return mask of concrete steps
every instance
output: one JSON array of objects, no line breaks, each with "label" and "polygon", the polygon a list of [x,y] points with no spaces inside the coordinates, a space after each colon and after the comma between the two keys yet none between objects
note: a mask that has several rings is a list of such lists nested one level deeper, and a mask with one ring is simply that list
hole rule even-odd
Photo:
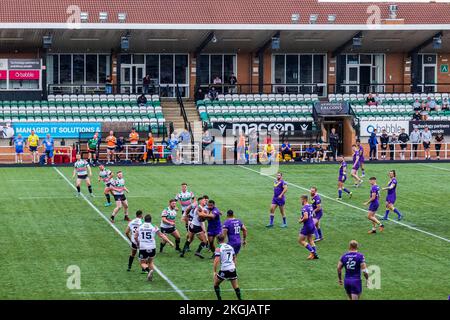
[{"label": "concrete steps", "polygon": [[[184,128],[184,120],[180,112],[180,107],[176,101],[162,101],[161,104],[163,113],[167,124],[173,122],[175,129],[179,129]],[[200,121],[199,115],[194,102],[192,101],[184,101],[184,104],[187,117],[191,124],[192,125],[194,121]]]}]

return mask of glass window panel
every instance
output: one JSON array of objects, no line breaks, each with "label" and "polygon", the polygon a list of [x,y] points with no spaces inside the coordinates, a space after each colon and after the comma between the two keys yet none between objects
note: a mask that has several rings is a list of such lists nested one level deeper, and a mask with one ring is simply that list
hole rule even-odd
[{"label": "glass window panel", "polygon": [[202,84],[208,84],[210,83],[209,78],[210,80],[209,69],[209,55],[202,55],[197,59],[197,63],[199,67],[199,68],[197,76],[199,77],[201,85]]},{"label": "glass window panel", "polygon": [[187,55],[175,55],[175,82],[179,84],[186,84],[187,82],[187,78],[188,62]]},{"label": "glass window panel", "polygon": [[214,78],[218,76],[222,81],[223,83],[222,65],[223,67],[222,60],[223,56],[221,55],[211,55],[211,66],[210,83],[213,83]]},{"label": "glass window panel", "polygon": [[161,75],[161,84],[167,83],[168,84],[174,83],[173,71],[173,55],[162,55],[160,56],[161,62],[161,71],[160,69]]},{"label": "glass window panel", "polygon": [[423,62],[424,60],[424,64],[436,64],[436,55],[425,55],[422,57],[424,57]]},{"label": "glass window panel", "polygon": [[[54,84],[54,76],[53,65],[53,61],[56,57],[57,60],[57,56],[52,55],[48,55],[47,58],[46,64],[47,80],[47,84]],[[1,84],[0,87],[1,89]]]},{"label": "glass window panel", "polygon": [[84,70],[85,66],[84,65],[84,55],[73,55],[73,82],[76,83],[84,83],[84,75],[85,77]]},{"label": "glass window panel", "polygon": [[144,64],[144,55],[140,54],[137,54],[133,55],[133,64]]},{"label": "glass window panel", "polygon": [[314,62],[313,79],[313,83],[325,83],[324,76],[324,63],[325,59],[324,55],[314,55]]},{"label": "glass window panel", "polygon": [[349,67],[349,72],[348,77],[349,75],[349,81],[356,82],[358,81],[358,67],[351,67],[350,69]]},{"label": "glass window panel", "polygon": [[86,82],[89,83],[96,83],[98,82],[97,75],[97,60],[98,56],[96,55],[86,55]]},{"label": "glass window panel", "polygon": [[123,64],[131,64],[131,55],[129,54],[123,54],[121,55],[120,56],[120,63]]},{"label": "glass window panel", "polygon": [[286,83],[298,83],[299,81],[299,56],[297,55],[286,55]]},{"label": "glass window panel", "polygon": [[58,55],[54,55],[53,58],[53,62],[52,60],[53,66],[53,83],[58,84],[59,82],[59,57]]},{"label": "glass window panel", "polygon": [[63,54],[64,55],[60,55],[60,84],[68,84],[72,83],[71,70],[71,57],[72,56]]},{"label": "glass window panel", "polygon": [[275,55],[275,64],[274,69],[275,67],[274,75],[275,73],[275,80],[274,78],[275,83],[285,83],[285,55]]},{"label": "glass window panel", "polygon": [[300,83],[312,83],[312,55],[301,55],[300,58]]},{"label": "glass window panel", "polygon": [[101,83],[105,83],[106,81],[106,77],[111,74],[110,71],[110,56],[104,55],[99,55],[99,76],[98,74],[99,79],[98,82]]},{"label": "glass window panel", "polygon": [[371,61],[371,57],[373,56],[365,54],[361,54],[360,57],[360,64],[369,64],[373,63]]},{"label": "glass window panel", "polygon": [[425,66],[424,69],[424,83],[427,84],[431,84],[435,83],[436,66]]},{"label": "glass window panel", "polygon": [[229,83],[229,79],[231,75],[231,74],[235,72],[235,55],[224,55],[224,73],[223,77],[222,82]]},{"label": "glass window panel", "polygon": [[347,64],[358,64],[359,62],[359,55],[355,54],[356,55],[347,55]]},{"label": "glass window panel", "polygon": [[158,84],[159,78],[159,55],[147,55],[146,58],[146,75],[149,75],[152,80],[157,82]]}]

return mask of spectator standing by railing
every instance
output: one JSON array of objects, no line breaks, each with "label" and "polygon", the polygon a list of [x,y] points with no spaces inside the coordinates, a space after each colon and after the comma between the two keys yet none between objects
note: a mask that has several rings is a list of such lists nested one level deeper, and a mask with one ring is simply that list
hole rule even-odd
[{"label": "spectator standing by railing", "polygon": [[117,140],[115,136],[113,131],[111,131],[110,130],[109,135],[106,139],[107,147],[107,164],[113,164],[114,162],[114,154],[116,146]]},{"label": "spectator standing by railing", "polygon": [[398,138],[401,144],[400,145],[401,151],[400,156],[401,160],[405,160],[405,151],[407,147],[407,143],[410,139],[409,140],[409,135],[406,133],[404,127],[403,129],[402,127],[401,132]]},{"label": "spectator standing by railing", "polygon": [[424,130],[422,133],[422,139],[425,155],[425,160],[431,160],[430,152],[430,148],[432,137],[431,130],[430,132],[428,126],[425,126]]},{"label": "spectator standing by railing", "polygon": [[337,152],[339,141],[339,136],[336,132],[336,128],[332,128],[330,133],[329,136],[329,142],[332,153],[333,161],[336,161]]},{"label": "spectator standing by railing", "polygon": [[386,160],[386,152],[389,142],[389,137],[385,129],[383,129],[380,138],[380,142],[382,151],[381,154],[381,158],[382,160]]},{"label": "spectator standing by railing", "polygon": [[246,157],[245,153],[246,149],[246,139],[245,135],[243,131],[241,131],[237,145],[237,162],[240,164],[245,164],[246,162]]},{"label": "spectator standing by railing", "polygon": [[43,140],[42,144],[44,147],[45,148],[46,164],[51,163],[53,163],[54,153],[54,139],[49,135],[51,134],[47,134],[45,139]]},{"label": "spectator standing by railing", "polygon": [[398,138],[396,134],[394,132],[391,137],[389,142],[390,156],[390,160],[394,160],[395,152],[395,145],[399,143]]},{"label": "spectator standing by railing", "polygon": [[121,155],[122,155],[125,148],[125,140],[123,136],[122,136],[118,138],[117,141],[115,149],[115,153],[116,161],[119,162],[121,161]]},{"label": "spectator standing by railing", "polygon": [[109,74],[106,78],[105,83],[105,93],[108,94],[112,94],[112,91],[113,83],[112,79],[110,75]]},{"label": "spectator standing by railing", "polygon": [[149,87],[151,82],[150,77],[151,76],[147,74],[143,79],[142,81],[143,85],[143,92],[144,94],[148,94],[149,92]]},{"label": "spectator standing by railing", "polygon": [[23,163],[23,150],[25,143],[25,141],[21,134],[17,134],[19,135],[15,138],[14,137],[15,153],[16,163]]},{"label": "spectator standing by railing", "polygon": [[130,151],[131,156],[130,157],[131,161],[138,161],[139,159],[139,151],[140,151],[138,146],[139,142],[139,134],[137,133],[135,128],[133,127],[129,135]]},{"label": "spectator standing by railing", "polygon": [[146,163],[148,164],[150,159],[151,159],[153,164],[154,164],[156,160],[155,157],[153,149],[154,147],[154,139],[151,132],[148,133],[148,138],[146,142],[147,151],[146,156]]},{"label": "spectator standing by railing", "polygon": [[412,144],[412,148],[414,151],[414,155],[411,155],[411,160],[413,160],[415,158],[417,158],[417,154],[418,146],[421,140],[421,135],[419,131],[417,126],[415,126],[413,130],[410,134],[410,141]]},{"label": "spectator standing by railing", "polygon": [[377,148],[378,142],[377,133],[377,129],[375,128],[371,134],[371,135],[368,140],[370,149],[369,153],[369,157],[370,161],[375,160],[377,160]]},{"label": "spectator standing by railing", "polygon": [[207,163],[210,163],[212,152],[211,148],[213,139],[212,136],[207,127],[206,127],[202,135],[202,143],[203,157],[203,161]]},{"label": "spectator standing by railing", "polygon": [[229,93],[235,93],[237,92],[236,87],[237,81],[238,83],[237,78],[234,73],[232,73],[229,78],[230,89],[229,87]]},{"label": "spectator standing by railing", "polygon": [[435,145],[437,160],[440,160],[440,152],[442,144],[443,143],[445,143],[443,134],[441,133],[437,133],[435,137]]}]

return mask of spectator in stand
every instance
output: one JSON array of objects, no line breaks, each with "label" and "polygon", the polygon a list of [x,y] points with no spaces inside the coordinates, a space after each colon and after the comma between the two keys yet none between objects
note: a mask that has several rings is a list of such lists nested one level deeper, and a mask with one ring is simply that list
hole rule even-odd
[{"label": "spectator in stand", "polygon": [[312,162],[312,160],[315,156],[316,154],[316,150],[311,143],[305,150],[305,155],[306,159],[309,159],[309,162]]},{"label": "spectator in stand", "polygon": [[398,144],[398,138],[396,134],[394,132],[391,137],[389,142],[390,156],[390,160],[394,160],[395,156],[395,149],[396,149],[395,145]]},{"label": "spectator in stand", "polygon": [[418,146],[421,140],[421,136],[417,126],[415,126],[413,130],[410,134],[410,141],[412,145],[412,149],[414,150],[414,155],[411,155],[411,160],[413,160],[415,158],[417,158],[417,154]]},{"label": "spectator in stand", "polygon": [[369,153],[369,157],[370,161],[375,160],[377,160],[377,147],[378,143],[377,136],[377,129],[375,128],[371,134],[368,141],[369,143],[370,150]]},{"label": "spectator in stand", "polygon": [[428,109],[430,112],[435,111],[436,111],[436,101],[430,97],[427,97],[427,100],[426,105]]},{"label": "spectator in stand", "polygon": [[147,97],[146,99],[145,94],[141,94],[137,99],[137,102],[138,106],[146,106],[147,102]]},{"label": "spectator in stand", "polygon": [[420,109],[421,120],[426,121],[428,118],[429,112],[430,110],[425,102],[422,102]]},{"label": "spectator in stand", "polygon": [[108,94],[112,94],[113,88],[113,83],[112,79],[110,75],[109,74],[106,78],[105,83],[105,93]]},{"label": "spectator in stand", "polygon": [[412,120],[415,121],[420,121],[421,119],[420,111],[418,110],[416,110],[412,117]]},{"label": "spectator in stand", "polygon": [[116,146],[114,152],[115,150],[115,157],[117,162],[120,162],[121,160],[121,155],[123,155],[123,152],[125,148],[125,140],[123,136],[122,136],[117,139]]},{"label": "spectator in stand", "polygon": [[265,145],[264,143],[263,154],[262,158],[266,161],[272,162],[272,161],[276,160],[276,151],[274,145],[273,145],[271,140],[269,140]]},{"label": "spectator in stand", "polygon": [[214,85],[218,85],[222,84],[222,81],[220,77],[218,76],[217,76],[213,79],[213,83]]},{"label": "spectator in stand", "polygon": [[153,164],[157,161],[156,160],[154,153],[154,139],[151,132],[148,133],[148,138],[146,142],[146,146],[147,150],[146,154],[146,158],[145,160],[148,165],[150,159],[151,159]]},{"label": "spectator in stand", "polygon": [[110,131],[109,134],[106,139],[107,147],[107,164],[113,164],[114,162],[114,154],[117,143],[117,140],[115,136],[113,131]]},{"label": "spectator in stand", "polygon": [[15,138],[14,137],[15,153],[16,163],[23,163],[23,146],[24,148],[25,141],[21,134],[17,134],[19,135]]},{"label": "spectator in stand", "polygon": [[386,160],[386,152],[389,142],[389,137],[385,129],[383,129],[380,138],[380,142],[382,151],[381,154],[381,158],[382,160]]},{"label": "spectator in stand", "polygon": [[214,101],[214,100],[218,100],[218,93],[216,89],[212,86],[209,90],[208,95],[209,100]]},{"label": "spectator in stand", "polygon": [[52,163],[53,165],[54,155],[54,139],[49,135],[51,134],[47,134],[45,139],[43,140],[42,145],[44,146],[45,150],[45,156],[46,164]]},{"label": "spectator in stand", "polygon": [[440,160],[440,152],[442,145],[442,143],[445,143],[444,138],[444,137],[443,133],[440,132],[435,135],[435,145],[437,160]]},{"label": "spectator in stand", "polygon": [[450,108],[449,103],[447,98],[444,98],[442,102],[442,110],[449,110]]},{"label": "spectator in stand", "polygon": [[400,142],[400,146],[401,150],[400,157],[401,160],[405,160],[405,152],[407,147],[407,143],[410,139],[409,140],[409,135],[406,133],[404,128],[402,128],[399,136],[398,139]]},{"label": "spectator in stand", "polygon": [[286,155],[289,155],[290,157],[290,161],[292,162],[294,161],[293,152],[290,144],[287,139],[284,139],[284,141],[281,147],[281,152],[284,163],[286,160]]},{"label": "spectator in stand", "polygon": [[424,131],[423,131],[421,136],[425,154],[425,160],[431,160],[430,152],[430,148],[432,137],[431,130],[430,132],[428,126],[425,126]]},{"label": "spectator in stand", "polygon": [[229,92],[232,93],[236,93],[237,89],[236,91],[237,78],[234,73],[232,73],[229,78],[229,85],[230,83]]},{"label": "spectator in stand", "polygon": [[195,102],[196,102],[200,100],[204,100],[205,96],[204,92],[203,92],[202,88],[198,88],[197,92],[195,94]]},{"label": "spectator in stand", "polygon": [[325,151],[321,144],[319,143],[316,148],[316,157],[315,161],[318,162],[324,161],[325,155]]},{"label": "spectator in stand", "polygon": [[366,105],[372,106],[375,105],[376,107],[377,103],[377,102],[375,98],[372,94],[373,93],[369,93],[366,99]]},{"label": "spectator in stand", "polygon": [[147,74],[143,79],[142,81],[143,85],[143,92],[144,94],[148,94],[149,92],[149,87],[151,82],[150,77],[151,76]]},{"label": "spectator in stand", "polygon": [[140,156],[139,154],[140,148],[138,147],[139,141],[139,135],[134,127],[133,127],[130,134],[129,135],[130,151],[130,157],[131,161],[139,161]]},{"label": "spectator in stand", "polygon": [[333,161],[336,161],[337,152],[339,141],[339,136],[336,132],[336,128],[332,128],[329,137],[329,142],[332,153]]},{"label": "spectator in stand", "polygon": [[420,104],[419,99],[415,99],[414,103],[413,104],[413,110],[416,111],[418,110],[419,112],[421,109],[421,102]]},{"label": "spectator in stand", "polygon": [[212,152],[212,146],[213,138],[207,127],[206,126],[202,135],[202,143],[203,157],[203,161],[206,163],[213,163],[211,162]]}]

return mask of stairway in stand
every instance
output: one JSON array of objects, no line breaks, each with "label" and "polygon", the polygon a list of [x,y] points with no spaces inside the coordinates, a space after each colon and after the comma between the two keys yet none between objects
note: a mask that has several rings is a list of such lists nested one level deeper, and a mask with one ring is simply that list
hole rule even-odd
[{"label": "stairway in stand", "polygon": [[[180,108],[176,100],[162,100],[161,103],[162,109],[167,125],[172,121],[175,129],[182,129],[184,126],[184,122],[183,117],[180,112]],[[199,115],[195,104],[193,100],[184,100],[183,102],[188,120],[193,127],[193,121],[200,121]]]}]

